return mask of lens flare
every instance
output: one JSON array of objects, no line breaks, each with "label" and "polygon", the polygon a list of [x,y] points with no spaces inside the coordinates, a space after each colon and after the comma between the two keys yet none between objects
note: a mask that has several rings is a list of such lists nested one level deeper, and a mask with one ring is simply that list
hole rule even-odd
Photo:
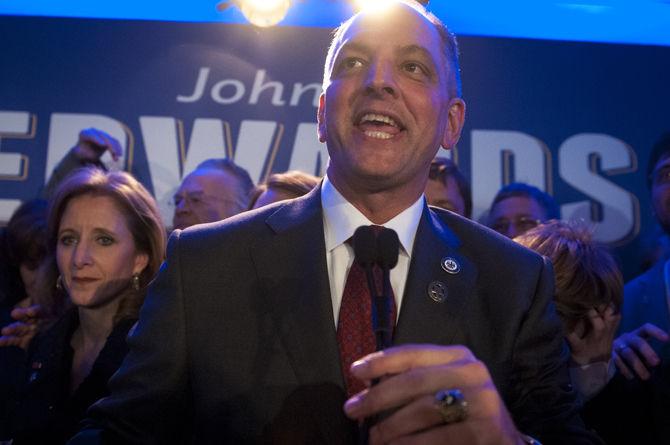
[{"label": "lens flare", "polygon": [[239,7],[242,13],[250,23],[260,27],[266,27],[274,25],[284,19],[290,5],[290,0],[240,0]]}]

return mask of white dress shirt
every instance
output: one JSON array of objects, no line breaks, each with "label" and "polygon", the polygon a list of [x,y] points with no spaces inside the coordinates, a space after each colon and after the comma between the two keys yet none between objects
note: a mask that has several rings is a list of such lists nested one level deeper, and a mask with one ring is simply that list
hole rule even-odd
[{"label": "white dress shirt", "polygon": [[[325,175],[322,186],[321,193],[324,232],[328,271],[335,327],[337,327],[340,306],[347,276],[354,259],[353,248],[346,243],[358,227],[364,225],[374,225],[363,214],[344,198]],[[422,214],[424,203],[424,196],[422,196],[411,206],[382,226],[392,229],[397,233],[400,243],[400,248],[397,266],[390,271],[390,280],[394,292],[397,311],[397,316],[399,315],[410,263],[411,254],[418,225]]]}]

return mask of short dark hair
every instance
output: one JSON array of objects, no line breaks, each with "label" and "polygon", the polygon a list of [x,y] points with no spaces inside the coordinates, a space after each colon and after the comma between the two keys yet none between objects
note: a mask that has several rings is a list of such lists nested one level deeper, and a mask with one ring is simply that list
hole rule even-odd
[{"label": "short dark hair", "polygon": [[208,169],[221,170],[231,175],[236,179],[239,186],[238,200],[242,203],[240,211],[246,210],[250,194],[254,187],[254,183],[249,174],[245,169],[237,165],[231,160],[227,158],[210,158],[198,164],[195,170],[204,170]]},{"label": "short dark hair", "polygon": [[280,190],[285,192],[296,198],[305,195],[318,185],[320,178],[316,176],[297,170],[293,170],[282,173],[274,173],[267,179],[265,183],[260,184],[251,191],[250,196],[249,209],[253,208],[256,202],[263,192],[269,189]]},{"label": "short dark hair", "polygon": [[[451,76],[447,81],[450,95],[454,97],[462,97],[462,85],[459,58],[459,51],[457,41],[455,36],[440,19],[426,9],[428,1],[408,0],[396,0],[398,3],[406,5],[413,9],[431,22],[440,36],[443,47],[443,51],[448,68],[447,73]],[[343,23],[335,30],[328,50],[324,68],[324,76],[322,86],[324,91],[330,80],[330,75],[332,71],[336,52],[340,45],[342,36],[351,23],[358,15],[358,13]]]},{"label": "short dark hair", "polygon": [[21,276],[20,269],[23,264],[32,270],[37,269],[47,255],[47,213],[48,205],[47,201],[40,199],[34,199],[25,202],[14,212],[4,230],[4,235],[0,244],[2,263],[2,285],[0,289],[0,305],[11,307],[28,296]]},{"label": "short dark hair", "polygon": [[536,187],[529,184],[518,182],[513,182],[501,188],[496,195],[490,207],[490,211],[498,203],[508,198],[515,197],[526,197],[534,200],[544,209],[547,221],[548,219],[560,219],[560,209],[554,198],[552,196]]},{"label": "short dark hair", "polygon": [[17,267],[22,264],[27,264],[33,268],[37,266],[46,255],[47,251],[47,214],[48,204],[46,200],[38,199],[34,199],[25,202],[16,210],[10,219],[7,226],[7,245],[9,258]]},{"label": "short dark hair", "polygon": [[456,164],[450,159],[443,157],[436,157],[431,162],[429,173],[429,179],[434,180],[439,180],[446,185],[448,178],[453,177],[457,185],[459,193],[464,201],[464,217],[471,218],[473,205],[471,187],[469,182],[458,168]]},{"label": "short dark hair", "polygon": [[666,132],[659,138],[653,146],[650,155],[647,165],[647,185],[650,190],[653,183],[653,173],[657,163],[662,159],[670,156],[670,132]]}]

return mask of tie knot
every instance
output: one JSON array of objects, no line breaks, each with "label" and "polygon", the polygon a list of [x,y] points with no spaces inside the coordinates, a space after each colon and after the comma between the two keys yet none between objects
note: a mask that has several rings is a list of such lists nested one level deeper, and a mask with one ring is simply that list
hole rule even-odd
[{"label": "tie knot", "polygon": [[377,236],[384,230],[384,226],[378,225],[370,225],[370,227],[375,235],[376,236]]},{"label": "tie knot", "polygon": [[[376,225],[370,225],[366,227],[368,227],[369,227],[374,235],[375,240],[379,235],[385,228],[384,226]],[[350,236],[345,242],[346,244],[353,247],[354,245],[354,236]],[[365,227],[366,226],[359,226],[361,227]]]}]

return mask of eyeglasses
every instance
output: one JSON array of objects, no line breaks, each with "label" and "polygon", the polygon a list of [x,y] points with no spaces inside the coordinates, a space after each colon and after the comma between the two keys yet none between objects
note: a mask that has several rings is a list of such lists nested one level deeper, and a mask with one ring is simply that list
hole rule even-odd
[{"label": "eyeglasses", "polygon": [[522,216],[517,218],[512,219],[502,218],[495,220],[490,227],[497,232],[504,234],[510,233],[509,232],[510,227],[515,227],[517,233],[523,233],[537,226],[541,223],[541,220],[531,218],[526,216]]},{"label": "eyeglasses", "polygon": [[180,194],[174,195],[173,199],[170,203],[171,206],[176,207],[183,203],[190,207],[196,207],[204,205],[210,205],[210,203],[217,202],[228,204],[236,204],[236,201],[216,196],[208,195],[201,193],[189,193],[185,194]]}]

